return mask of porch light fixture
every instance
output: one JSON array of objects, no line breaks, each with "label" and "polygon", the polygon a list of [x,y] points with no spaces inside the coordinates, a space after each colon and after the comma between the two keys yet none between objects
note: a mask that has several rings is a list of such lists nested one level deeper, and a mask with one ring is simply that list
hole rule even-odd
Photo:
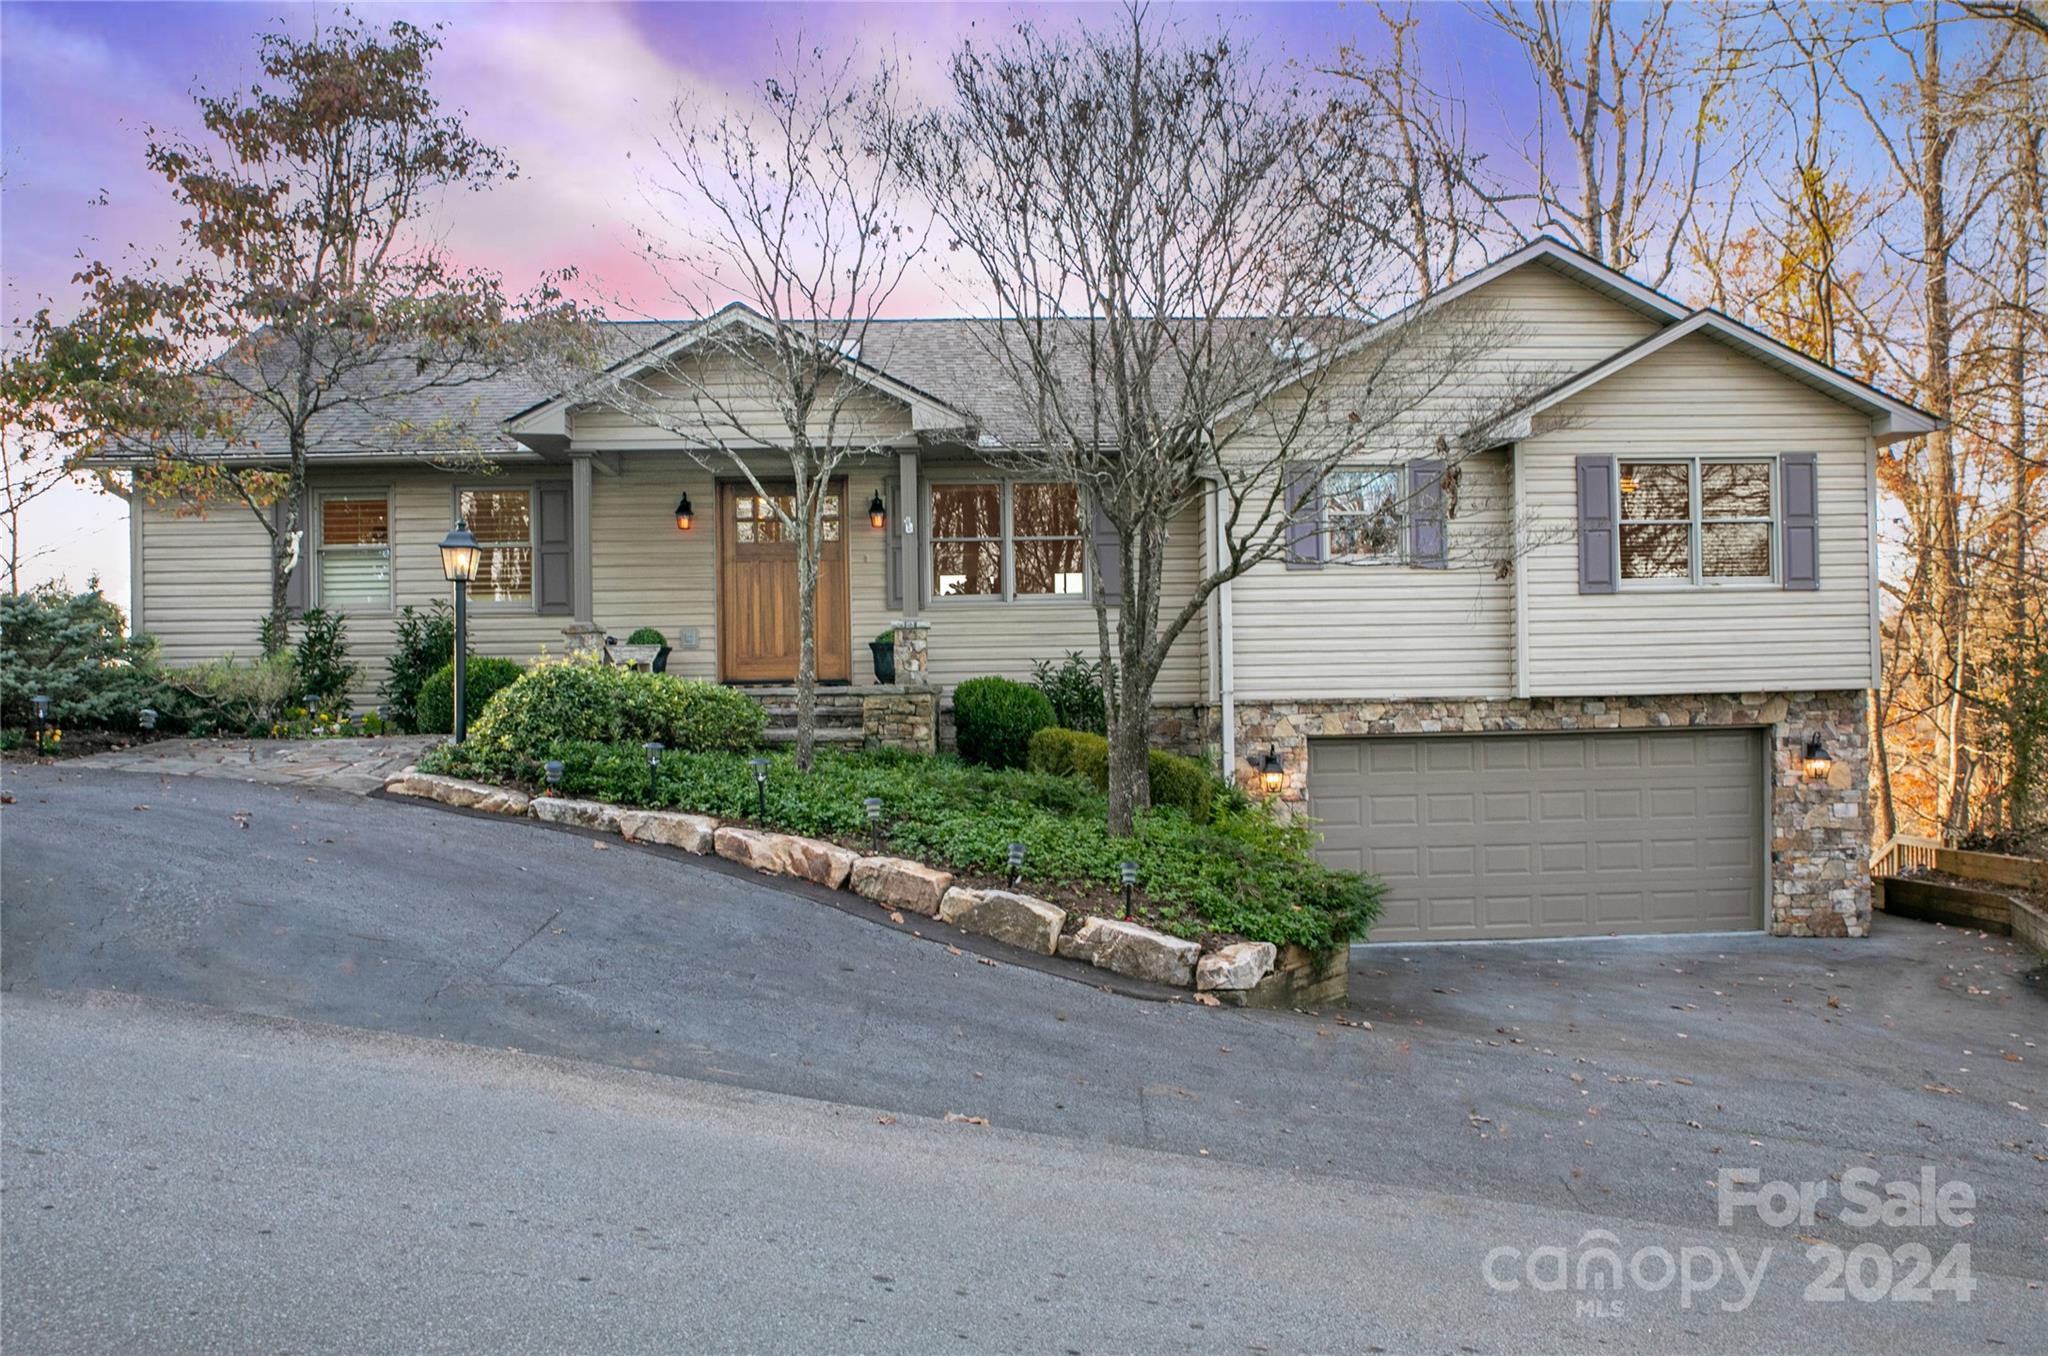
[{"label": "porch light fixture", "polygon": [[654,799],[657,792],[657,776],[664,747],[660,741],[649,741],[643,744],[648,767],[648,788],[650,800]]},{"label": "porch light fixture", "polygon": [[1138,864],[1133,860],[1126,859],[1120,863],[1120,873],[1123,895],[1123,914],[1126,920],[1132,916],[1132,895],[1138,872]]},{"label": "porch light fixture", "polygon": [[154,709],[146,707],[141,709],[138,716],[139,728],[145,732],[154,732],[157,722],[158,714]]},{"label": "porch light fixture", "polygon": [[756,756],[748,761],[754,772],[757,788],[757,797],[758,819],[765,823],[766,813],[765,792],[769,766],[769,759],[764,756]]},{"label": "porch light fixture", "polygon": [[1016,888],[1019,882],[1025,854],[1025,844],[1013,842],[1008,845],[1007,858],[1009,871],[1008,882],[1012,889]]},{"label": "porch light fixture", "polygon": [[543,767],[544,777],[551,794],[557,791],[562,780],[565,771],[563,762],[559,760],[548,760]]},{"label": "porch light fixture", "polygon": [[694,515],[689,495],[685,492],[681,495],[675,510],[675,518],[677,529],[686,533],[693,528]]},{"label": "porch light fixture", "polygon": [[886,506],[878,489],[871,499],[868,509],[868,516],[870,525],[873,529],[880,530],[886,528],[887,518]]},{"label": "porch light fixture", "polygon": [[879,855],[881,850],[881,822],[883,802],[880,797],[871,796],[864,799],[864,807],[871,834],[871,848],[874,855]]},{"label": "porch light fixture", "polygon": [[453,644],[453,742],[459,746],[466,740],[466,597],[468,585],[476,576],[480,555],[479,543],[461,519],[439,544],[445,578],[452,583],[454,591],[455,638]]},{"label": "porch light fixture", "polygon": [[1803,768],[1806,779],[1810,781],[1822,781],[1828,778],[1832,770],[1833,760],[1819,736],[1815,735],[1808,740],[1803,753]]},{"label": "porch light fixture", "polygon": [[1269,746],[1268,752],[1256,765],[1256,770],[1260,778],[1263,789],[1269,794],[1277,794],[1282,788],[1286,771],[1283,762],[1278,758],[1276,746]]}]

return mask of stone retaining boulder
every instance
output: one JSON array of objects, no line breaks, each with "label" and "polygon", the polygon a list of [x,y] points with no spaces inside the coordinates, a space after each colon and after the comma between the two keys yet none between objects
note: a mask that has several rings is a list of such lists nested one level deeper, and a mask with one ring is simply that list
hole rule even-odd
[{"label": "stone retaining boulder", "polygon": [[619,807],[597,801],[543,796],[532,800],[531,809],[532,816],[548,823],[573,826],[608,832],[618,832],[621,813]]},{"label": "stone retaining boulder", "polygon": [[942,899],[952,885],[954,875],[909,859],[889,857],[860,857],[851,871],[851,889],[863,896],[886,906],[936,917]]},{"label": "stone retaining boulder", "polygon": [[1076,933],[1060,939],[1058,953],[1129,977],[1170,986],[1187,987],[1193,985],[1201,948],[1195,942],[1173,937],[1131,922],[1090,916]]},{"label": "stone retaining boulder", "polygon": [[941,920],[971,932],[1041,954],[1052,955],[1066,916],[1062,909],[1035,898],[1002,890],[984,891],[955,886],[944,892],[937,915]]},{"label": "stone retaining boulder", "polygon": [[1225,946],[1201,958],[1197,966],[1196,987],[1202,991],[1239,991],[1252,989],[1274,969],[1278,949],[1273,944],[1261,942],[1241,942]]},{"label": "stone retaining boulder", "polygon": [[489,813],[522,816],[528,813],[530,798],[518,790],[450,777],[406,771],[386,781],[385,790],[391,794],[428,799],[456,808],[473,809]]},{"label": "stone retaining boulder", "polygon": [[726,826],[715,830],[714,841],[717,855],[755,869],[795,877],[836,889],[844,886],[857,858],[855,852],[826,842],[790,835]]},{"label": "stone retaining boulder", "polygon": [[679,812],[623,810],[616,815],[619,830],[628,841],[661,844],[696,854],[708,854],[714,852],[718,820],[713,817]]}]

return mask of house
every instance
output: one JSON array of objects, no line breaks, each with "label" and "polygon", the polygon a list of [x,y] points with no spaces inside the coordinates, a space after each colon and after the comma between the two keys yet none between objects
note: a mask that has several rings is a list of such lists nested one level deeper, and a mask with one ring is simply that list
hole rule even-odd
[{"label": "house", "polygon": [[[1281,799],[1315,818],[1327,862],[1381,875],[1390,887],[1377,941],[1760,929],[1788,935],[1861,935],[1869,925],[1866,704],[1879,668],[1875,449],[1937,427],[1932,417],[1714,312],[1695,310],[1545,239],[1442,291],[1429,305],[1511,317],[1513,340],[1456,379],[1471,400],[1475,433],[1443,531],[1428,537],[1387,517],[1420,446],[1361,460],[1310,506],[1287,554],[1217,591],[1157,684],[1156,741],[1213,757],[1249,787],[1276,763]],[[522,659],[565,646],[565,634],[655,626],[670,639],[670,673],[734,683],[786,684],[795,674],[792,553],[750,486],[694,462],[678,440],[617,411],[506,381],[454,394],[498,429],[485,468],[443,469],[382,445],[373,419],[329,430],[316,454],[294,600],[343,611],[368,680],[381,672],[397,608],[446,596],[435,544],[460,516],[485,546],[470,616],[479,649]],[[879,322],[844,372],[877,451],[851,464],[840,484],[821,588],[819,674],[885,738],[929,739],[944,693],[975,674],[1029,677],[1033,661],[1096,644],[1080,503],[1073,490],[1003,471],[985,445],[1031,432],[1001,400],[964,320]],[[265,533],[246,511],[183,512],[138,502],[133,518],[134,619],[176,664],[251,648],[266,601]],[[1191,588],[1212,545],[1200,507],[1170,537],[1168,574]],[[878,685],[864,642],[885,631],[900,636],[907,684]],[[660,327],[621,340],[628,353],[673,340]]]}]

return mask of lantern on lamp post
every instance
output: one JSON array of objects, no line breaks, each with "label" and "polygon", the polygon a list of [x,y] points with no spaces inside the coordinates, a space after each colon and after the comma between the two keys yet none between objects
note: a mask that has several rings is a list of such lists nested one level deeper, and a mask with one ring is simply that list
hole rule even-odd
[{"label": "lantern on lamp post", "polygon": [[453,662],[453,739],[458,746],[466,739],[466,597],[468,585],[475,579],[480,557],[480,549],[476,539],[461,519],[439,544],[445,578],[453,584],[455,631]]}]

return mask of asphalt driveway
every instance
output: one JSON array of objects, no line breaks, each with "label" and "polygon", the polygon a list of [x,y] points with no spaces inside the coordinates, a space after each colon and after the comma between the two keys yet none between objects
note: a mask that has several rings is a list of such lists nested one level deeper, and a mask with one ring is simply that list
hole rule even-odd
[{"label": "asphalt driveway", "polygon": [[[16,802],[0,813],[0,984],[15,992],[96,990],[539,1053],[918,1116],[981,1115],[998,1127],[1688,1228],[1714,1228],[1717,1169],[1754,1167],[1764,1180],[1819,1181],[1864,1164],[1903,1179],[1930,1165],[1973,1186],[1980,1206],[1969,1232],[1979,1270],[2037,1279],[2048,1273],[2048,1102],[2041,1074],[2048,1024],[2041,969],[2007,940],[1884,919],[1870,940],[1687,939],[1355,952],[1351,1008],[1322,1014],[1249,1013],[1104,992],[1088,970],[1042,970],[918,918],[892,926],[884,914],[658,851],[378,799],[107,770],[34,768],[8,776]],[[1805,1233],[1856,1244],[1867,1238],[1823,1218]]]}]

